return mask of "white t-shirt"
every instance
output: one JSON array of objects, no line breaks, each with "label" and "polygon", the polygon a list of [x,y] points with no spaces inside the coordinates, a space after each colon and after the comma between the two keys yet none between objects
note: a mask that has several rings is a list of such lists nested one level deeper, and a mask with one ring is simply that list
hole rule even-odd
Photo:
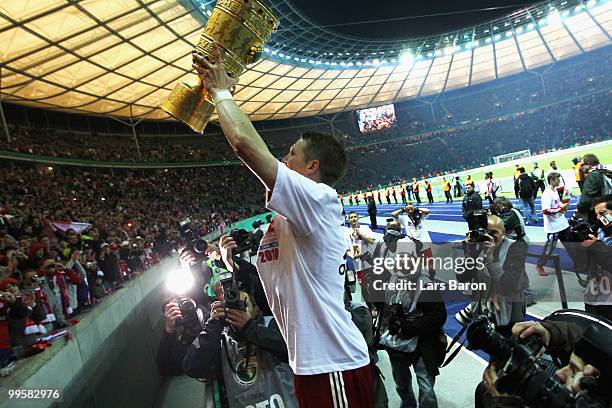
[{"label": "white t-shirt", "polygon": [[267,207],[278,212],[260,243],[257,265],[262,284],[271,309],[288,348],[289,364],[296,375],[310,375],[361,368],[369,364],[367,345],[363,336],[351,320],[351,315],[344,307],[345,266],[343,257],[346,251],[343,228],[342,209],[335,190],[327,185],[309,179],[279,163],[275,185]]},{"label": "white t-shirt", "polygon": [[[354,245],[358,248],[359,254],[364,254],[364,242],[360,239],[354,238],[354,228],[350,227],[346,228],[344,234],[346,250],[353,250]],[[374,239],[374,235],[372,231],[369,226],[365,225],[359,225],[358,229],[361,235]],[[355,272],[359,272],[363,269],[361,259],[357,258],[354,258],[353,261]]]},{"label": "white t-shirt", "polygon": [[428,217],[425,215],[421,215],[421,221],[417,227],[410,217],[406,214],[401,214],[398,218],[400,225],[406,230],[406,235],[423,243],[422,251],[428,249],[432,247],[432,241],[429,233],[423,224],[423,220]]},{"label": "white t-shirt", "polygon": [[[553,214],[544,214],[544,233],[554,233],[559,232],[570,226],[564,212],[558,212]],[[541,197],[542,210],[555,209],[561,207],[562,202],[557,191],[549,187],[547,187]]]}]

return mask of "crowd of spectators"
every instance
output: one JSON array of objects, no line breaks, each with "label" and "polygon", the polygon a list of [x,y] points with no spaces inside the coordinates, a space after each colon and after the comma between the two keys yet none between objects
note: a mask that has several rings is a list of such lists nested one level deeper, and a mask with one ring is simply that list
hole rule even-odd
[{"label": "crowd of spectators", "polygon": [[612,131],[608,125],[611,115],[610,93],[602,93],[546,107],[538,110],[522,112],[486,121],[479,121],[457,127],[421,135],[417,138],[410,138],[351,149],[349,157],[348,175],[340,182],[338,189],[342,191],[350,191],[370,185],[384,184],[397,178],[406,179],[427,177],[456,172],[489,164],[490,158],[505,153],[528,149],[535,154],[611,139]]},{"label": "crowd of spectators", "polygon": [[254,176],[243,166],[208,168],[137,171],[48,166],[8,163],[0,167],[2,186],[0,193],[0,374],[7,374],[1,368],[7,366],[17,356],[28,355],[40,349],[35,342],[52,330],[76,323],[75,316],[87,310],[112,291],[122,288],[122,282],[145,270],[163,256],[167,256],[180,240],[178,222],[188,216],[196,227],[196,235],[201,236],[214,231],[222,232],[234,222],[263,210],[263,190]]}]

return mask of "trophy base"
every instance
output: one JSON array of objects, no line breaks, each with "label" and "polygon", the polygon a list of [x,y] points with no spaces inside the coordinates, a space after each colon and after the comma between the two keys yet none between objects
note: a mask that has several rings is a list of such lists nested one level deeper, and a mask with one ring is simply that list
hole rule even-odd
[{"label": "trophy base", "polygon": [[207,90],[201,85],[192,86],[186,83],[179,82],[175,87],[168,98],[166,98],[160,107],[166,112],[187,125],[196,132],[202,134],[207,124],[215,109],[215,106]]}]

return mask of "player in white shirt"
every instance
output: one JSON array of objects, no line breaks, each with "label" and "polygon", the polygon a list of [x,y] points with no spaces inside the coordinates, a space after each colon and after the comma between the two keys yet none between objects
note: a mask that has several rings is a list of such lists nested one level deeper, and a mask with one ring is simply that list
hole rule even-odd
[{"label": "player in white shirt", "polygon": [[543,252],[537,263],[536,270],[540,276],[546,276],[549,274],[543,269],[552,253],[556,247],[558,241],[567,242],[570,231],[569,222],[565,216],[569,203],[563,203],[556,188],[559,184],[560,174],[553,172],[548,174],[547,181],[548,185],[541,197],[544,225],[544,231],[547,235],[547,241],[544,247]]},{"label": "player in white shirt", "polygon": [[435,270],[433,266],[433,244],[429,233],[423,222],[430,214],[430,210],[426,208],[418,208],[411,204],[409,204],[403,208],[393,211],[392,216],[398,220],[400,224],[405,230],[406,236],[419,241],[423,244],[420,256],[424,258],[429,270],[430,279],[434,279],[435,275]]},{"label": "player in white shirt", "polygon": [[374,235],[369,226],[365,225],[359,224],[359,215],[352,210],[348,215],[350,226],[345,229],[345,240],[347,252],[347,255],[353,259],[354,269],[356,273],[360,272],[362,270],[361,257],[366,251],[364,251],[364,246],[373,244],[375,241]]},{"label": "player in white shirt", "polygon": [[268,200],[267,207],[278,213],[260,243],[257,266],[268,301],[288,348],[289,363],[293,371],[296,396],[301,407],[330,408],[334,407],[369,408],[373,405],[372,373],[366,342],[344,307],[345,266],[343,257],[346,251],[343,230],[342,209],[335,190],[331,186],[345,174],[347,158],[345,148],[332,136],[315,133],[305,133],[292,147],[281,163],[271,154],[264,141],[233,99],[230,90],[238,82],[227,75],[221,63],[222,56],[219,45],[214,45],[214,64],[193,53],[193,67],[201,76],[215,103],[221,127],[231,147],[267,188]]},{"label": "player in white shirt", "polygon": [[558,169],[558,168],[555,161],[551,161],[550,164],[550,168],[547,174],[546,175],[546,181],[551,173],[556,173],[560,175],[559,180],[559,184],[556,188],[557,191],[562,200],[565,198],[564,195],[565,186],[566,184],[563,176],[560,169]]}]

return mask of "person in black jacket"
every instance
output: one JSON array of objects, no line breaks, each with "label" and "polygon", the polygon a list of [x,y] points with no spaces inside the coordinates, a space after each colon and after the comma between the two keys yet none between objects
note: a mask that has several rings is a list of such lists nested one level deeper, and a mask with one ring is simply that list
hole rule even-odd
[{"label": "person in black jacket", "polygon": [[368,198],[368,213],[370,217],[371,227],[372,230],[378,229],[377,220],[377,209],[376,204],[373,197],[371,196],[369,197]]},{"label": "person in black jacket", "polygon": [[468,222],[468,226],[470,230],[474,230],[478,228],[478,219],[474,216],[474,212],[483,209],[482,203],[482,199],[478,193],[474,189],[474,183],[466,184],[466,193],[463,199],[462,210],[463,218]]},{"label": "person in black jacket", "polygon": [[524,168],[520,166],[519,171],[518,182],[519,190],[518,194],[522,204],[522,212],[526,224],[539,222],[536,215],[535,206],[534,193],[537,189],[537,185],[530,176],[526,173]]}]

